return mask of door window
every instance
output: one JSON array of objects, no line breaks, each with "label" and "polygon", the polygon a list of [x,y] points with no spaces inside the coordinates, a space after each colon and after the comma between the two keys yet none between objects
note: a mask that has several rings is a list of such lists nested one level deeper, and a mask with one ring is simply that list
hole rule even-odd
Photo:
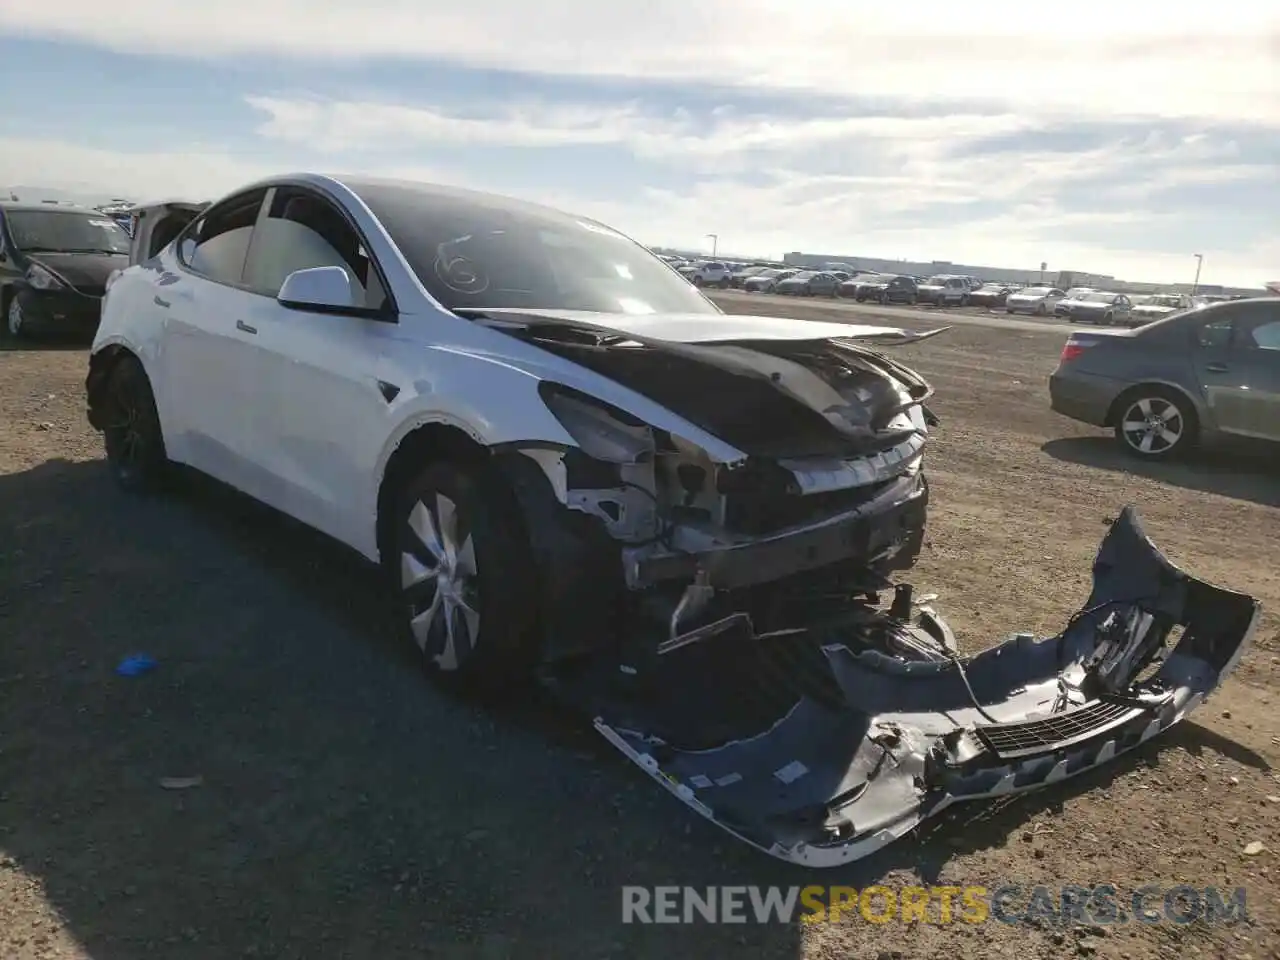
[{"label": "door window", "polygon": [[245,283],[248,288],[265,296],[276,298],[285,279],[295,271],[319,267],[340,267],[347,273],[357,291],[357,305],[377,310],[386,307],[388,299],[378,273],[358,233],[336,206],[312,192],[297,188],[281,187],[276,189],[266,216],[258,225],[245,269]]},{"label": "door window", "polygon": [[178,259],[187,267],[213,281],[236,286],[241,284],[245,261],[255,223],[266,192],[265,188],[236,196],[211,209],[196,221],[180,242],[178,249]]},{"label": "door window", "polygon": [[1225,348],[1230,346],[1234,324],[1232,319],[1224,318],[1199,326],[1196,332],[1197,342],[1201,348]]},{"label": "door window", "polygon": [[1251,330],[1248,339],[1248,345],[1257,349],[1273,351],[1280,351],[1280,319],[1262,323]]}]

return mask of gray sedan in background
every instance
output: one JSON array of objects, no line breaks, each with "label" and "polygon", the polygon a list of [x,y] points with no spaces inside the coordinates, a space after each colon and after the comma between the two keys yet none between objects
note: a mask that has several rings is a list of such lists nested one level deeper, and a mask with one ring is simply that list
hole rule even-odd
[{"label": "gray sedan in background", "polygon": [[1177,314],[1135,329],[1101,329],[1072,333],[1049,383],[1052,409],[1074,420],[1112,428],[1119,443],[1129,453],[1147,460],[1169,458],[1219,434],[1280,442],[1280,298],[1261,298],[1225,302]]}]

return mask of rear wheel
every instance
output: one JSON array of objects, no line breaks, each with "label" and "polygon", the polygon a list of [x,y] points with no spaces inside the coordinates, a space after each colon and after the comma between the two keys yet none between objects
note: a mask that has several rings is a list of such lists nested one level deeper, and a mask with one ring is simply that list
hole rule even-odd
[{"label": "rear wheel", "polygon": [[144,493],[156,492],[163,487],[169,473],[169,465],[161,427],[150,382],[140,361],[130,355],[117,362],[111,371],[105,388],[104,403],[106,426],[103,431],[108,465],[119,486],[131,492]]},{"label": "rear wheel", "polygon": [[384,558],[398,593],[402,631],[421,653],[424,671],[446,685],[489,691],[503,690],[527,678],[537,655],[536,572],[527,540],[511,493],[485,466],[440,462],[426,467],[406,487],[397,502],[392,553]]},{"label": "rear wheel", "polygon": [[1121,399],[1114,429],[1116,438],[1128,453],[1146,460],[1168,459],[1194,446],[1197,430],[1196,416],[1188,400],[1171,390],[1151,386],[1133,391]]},{"label": "rear wheel", "polygon": [[1047,311],[1046,305],[1042,302],[1037,305],[1035,311],[1036,315],[1041,316],[1046,315]]}]

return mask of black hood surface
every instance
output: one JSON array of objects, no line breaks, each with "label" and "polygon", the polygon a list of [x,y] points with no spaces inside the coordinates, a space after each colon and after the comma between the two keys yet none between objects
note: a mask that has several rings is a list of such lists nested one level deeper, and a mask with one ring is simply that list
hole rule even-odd
[{"label": "black hood surface", "polygon": [[105,288],[106,280],[112,271],[126,268],[129,264],[128,254],[70,253],[42,252],[27,255],[29,260],[44,267],[79,291],[101,296]]},{"label": "black hood surface", "polygon": [[848,457],[873,453],[899,443],[917,428],[890,421],[931,393],[928,384],[913,371],[842,337],[898,332],[893,329],[758,317],[698,316],[676,330],[675,318],[598,315],[579,321],[556,316],[520,314],[519,325],[504,325],[504,331],[593,371],[643,395],[750,456],[769,458]]}]

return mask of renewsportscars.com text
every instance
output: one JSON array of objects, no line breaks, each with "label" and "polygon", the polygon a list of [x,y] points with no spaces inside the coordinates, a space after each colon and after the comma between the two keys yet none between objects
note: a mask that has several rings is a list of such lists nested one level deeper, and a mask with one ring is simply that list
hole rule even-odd
[{"label": "renewsportscars.com text", "polygon": [[1061,923],[1100,924],[1147,923],[1234,923],[1247,920],[1246,889],[1150,884],[1123,891],[1111,884],[1058,886],[1005,884],[997,886],[866,887],[860,890],[849,886],[761,887],[756,886],[686,887],[622,887],[622,922],[632,924],[839,922],[843,919],[879,923]]}]

